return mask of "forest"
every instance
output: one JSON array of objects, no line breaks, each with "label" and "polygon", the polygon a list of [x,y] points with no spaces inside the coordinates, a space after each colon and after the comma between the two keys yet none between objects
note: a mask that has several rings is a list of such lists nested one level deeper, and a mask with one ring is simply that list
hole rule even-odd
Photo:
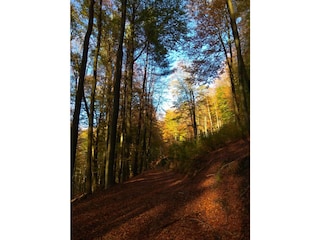
[{"label": "forest", "polygon": [[[237,234],[230,230],[223,233],[211,230],[210,235],[196,238],[177,237],[173,239],[248,239],[248,215],[249,184],[250,104],[250,0],[79,0],[70,0],[70,80],[71,184],[72,216],[77,217],[77,209],[83,201],[94,202],[95,196],[99,198],[111,196],[115,189],[126,193],[126,199],[134,198],[145,186],[135,186],[132,191],[121,188],[127,184],[148,180],[160,189],[162,184],[170,186],[170,179],[185,181],[199,180],[197,184],[189,182],[188,186],[200,186],[200,176],[209,178],[212,174],[209,169],[217,173],[212,181],[223,182],[228,185],[217,187],[215,191],[223,191],[227,188],[238,191],[241,197],[245,196],[245,207],[240,207],[245,214],[238,213],[239,221]],[[104,239],[102,229],[85,237],[90,230],[82,234],[76,219],[72,220],[74,239]],[[132,235],[136,237],[113,238],[108,235],[106,239],[167,239],[160,230],[148,235]],[[244,202],[226,192],[226,197],[216,201],[226,210],[227,195],[236,205]],[[183,187],[163,189],[168,192],[178,192],[182,202],[187,200]],[[163,228],[187,220],[183,217],[163,224]],[[198,216],[193,216],[188,219],[204,226],[205,221]],[[113,228],[121,226],[113,223],[108,224]],[[111,204],[115,209],[124,207],[116,206]],[[167,212],[173,209],[166,207]],[[162,205],[155,202],[155,206]]]},{"label": "forest", "polygon": [[[101,1],[71,1],[71,114],[71,164],[73,191],[74,196],[81,192],[93,192],[97,189],[104,188],[126,180],[131,176],[135,176],[149,168],[151,163],[169,154],[169,150],[186,142],[190,143],[210,141],[222,129],[229,131],[230,138],[249,134],[250,109],[249,102],[250,81],[249,77],[250,63],[249,1]],[[166,97],[163,81],[167,75],[174,79],[169,87],[174,98],[173,107],[166,111],[163,118],[159,118],[160,108]],[[175,51],[183,51],[185,59],[178,62],[177,66],[173,68],[170,64],[169,54]]]}]

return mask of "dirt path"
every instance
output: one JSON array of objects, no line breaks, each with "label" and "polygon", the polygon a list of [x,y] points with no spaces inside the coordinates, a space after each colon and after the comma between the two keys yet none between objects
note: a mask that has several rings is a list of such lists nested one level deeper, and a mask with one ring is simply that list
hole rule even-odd
[{"label": "dirt path", "polygon": [[109,190],[100,192],[72,203],[72,240],[81,239],[85,240],[98,239],[114,240],[123,239],[172,239],[176,240],[195,239],[221,239],[230,240],[249,239],[250,220],[249,203],[250,196],[249,181],[250,170],[249,165],[249,143],[238,141],[209,154],[199,160],[199,171],[194,177],[188,177],[169,171],[151,170],[131,179],[126,183],[117,185]]}]

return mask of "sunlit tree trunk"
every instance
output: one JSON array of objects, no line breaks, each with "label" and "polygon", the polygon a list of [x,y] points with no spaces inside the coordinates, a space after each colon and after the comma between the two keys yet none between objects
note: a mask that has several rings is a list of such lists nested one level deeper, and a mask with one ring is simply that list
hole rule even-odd
[{"label": "sunlit tree trunk", "polygon": [[215,103],[213,103],[214,111],[215,109],[216,124],[216,128],[219,129],[220,129],[221,125],[221,123],[218,112],[217,107]]},{"label": "sunlit tree trunk", "polygon": [[[121,164],[120,171],[119,182],[122,182],[128,179],[128,172],[129,174],[128,165],[128,157],[129,155],[128,150],[130,143],[128,138],[128,134],[130,126],[131,123],[128,124],[129,113],[129,99],[131,102],[131,98],[129,96],[129,89],[128,82],[129,84],[128,71],[129,66],[128,63],[128,55],[127,57],[127,67],[126,65],[127,74],[125,78],[125,82],[123,92],[123,99],[121,115],[122,121],[121,125],[120,146],[120,160]],[[130,106],[131,108],[131,103]]]},{"label": "sunlit tree trunk", "polygon": [[[118,176],[118,180],[119,182],[123,182],[124,176],[124,166],[125,166],[124,162],[127,161],[126,156],[126,149],[127,129],[126,121],[127,109],[127,97],[128,93],[127,92],[128,84],[128,79],[127,74],[124,80],[124,84],[122,98],[121,117],[121,124],[120,143],[120,155],[119,159],[120,163]],[[126,71],[128,68],[128,63],[126,66]]]},{"label": "sunlit tree trunk", "polygon": [[213,125],[211,113],[208,101],[207,97],[206,100],[206,105],[209,118],[210,126],[210,132],[214,131],[213,130]]},{"label": "sunlit tree trunk", "polygon": [[103,92],[102,100],[102,104],[103,108],[101,110],[104,114],[105,116],[103,120],[103,141],[104,143],[103,148],[104,150],[102,154],[102,161],[103,165],[101,168],[101,175],[102,175],[101,179],[102,187],[105,188],[107,187],[106,182],[107,184],[108,168],[108,159],[110,148],[109,149],[110,138],[111,118],[110,114],[112,111],[112,88],[113,80],[112,82],[113,74],[112,76],[113,69],[113,65],[114,57],[112,53],[112,50],[111,45],[113,40],[108,38],[107,43],[107,53],[108,55],[106,63],[106,79]]},{"label": "sunlit tree trunk", "polygon": [[204,130],[205,136],[208,136],[207,121],[207,116],[204,116]]},{"label": "sunlit tree trunk", "polygon": [[91,0],[90,2],[89,11],[89,18],[87,31],[85,35],[84,41],[82,58],[79,76],[79,80],[75,103],[75,107],[72,124],[71,129],[71,179],[72,179],[74,168],[76,156],[76,151],[78,139],[78,129],[80,114],[81,105],[82,99],[84,95],[84,82],[86,70],[87,61],[89,46],[89,42],[92,31],[93,26],[94,10],[94,5],[95,1]]},{"label": "sunlit tree trunk", "polygon": [[190,91],[190,106],[191,104],[190,109],[192,125],[193,129],[194,139],[197,139],[198,133],[197,126],[196,115],[196,111],[195,107],[196,107],[194,95],[192,88]]}]

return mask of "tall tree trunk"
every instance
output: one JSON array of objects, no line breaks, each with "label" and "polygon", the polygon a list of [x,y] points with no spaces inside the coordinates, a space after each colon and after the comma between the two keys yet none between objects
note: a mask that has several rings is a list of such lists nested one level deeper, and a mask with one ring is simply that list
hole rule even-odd
[{"label": "tall tree trunk", "polygon": [[103,150],[104,149],[100,148],[100,140],[103,135],[101,132],[104,131],[101,129],[103,129],[101,125],[100,124],[102,120],[102,114],[100,111],[99,116],[99,117],[97,121],[98,122],[97,127],[96,140],[94,144],[94,159],[96,159],[95,163],[95,167],[97,170],[95,175],[96,183],[96,188],[99,189],[100,187],[100,183],[101,175],[99,169],[101,169],[102,162],[100,157],[99,152],[102,152]]},{"label": "tall tree trunk", "polygon": [[142,87],[142,91],[140,99],[140,105],[138,123],[138,132],[136,138],[136,144],[135,155],[133,165],[133,175],[135,176],[138,174],[139,166],[138,167],[139,162],[140,142],[142,125],[143,117],[142,115],[144,110],[144,99],[147,77],[148,56],[149,47],[147,46],[146,60],[144,70],[143,83]]},{"label": "tall tree trunk", "polygon": [[205,114],[204,119],[204,134],[207,138],[208,134],[207,123],[207,117]]},{"label": "tall tree trunk", "polygon": [[121,126],[120,147],[121,154],[120,158],[121,166],[120,171],[121,175],[119,177],[119,182],[124,182],[127,178],[127,176],[125,176],[127,173],[126,169],[125,169],[127,166],[126,162],[128,162],[127,153],[128,139],[127,135],[128,129],[127,121],[128,109],[128,71],[127,71],[129,67],[128,62],[128,55],[127,57],[126,74],[123,92],[123,104],[121,113],[121,117],[122,121]]},{"label": "tall tree trunk", "polygon": [[218,113],[216,104],[214,102],[213,104],[214,110],[215,110],[216,124],[217,129],[219,130],[221,126],[221,121],[220,121]]},{"label": "tall tree trunk", "polygon": [[[119,182],[123,182],[124,176],[124,166],[125,166],[124,162],[127,161],[125,151],[127,143],[126,144],[127,136],[127,127],[126,123],[127,107],[127,89],[128,77],[127,73],[126,76],[124,80],[123,97],[122,101],[121,114],[121,118],[122,122],[121,125],[120,144],[120,166],[119,177],[118,175]],[[128,60],[126,66],[126,72],[128,68]]]},{"label": "tall tree trunk", "polygon": [[130,168],[129,163],[131,153],[131,146],[133,145],[132,126],[132,103],[133,83],[134,65],[135,61],[134,57],[135,49],[135,29],[136,7],[136,1],[133,1],[132,6],[132,14],[130,20],[130,34],[128,48],[128,77],[127,79],[128,83],[127,90],[127,116],[125,117],[126,125],[126,130],[127,132],[125,140],[125,155],[126,161],[124,167],[124,176],[123,181],[127,180],[129,177],[130,173],[129,166]]},{"label": "tall tree trunk", "polygon": [[106,187],[109,187],[115,184],[115,177],[114,170],[116,143],[117,127],[119,107],[120,91],[120,87],[122,72],[123,45],[124,35],[125,30],[126,10],[127,0],[122,0],[121,9],[122,13],[121,14],[121,26],[120,31],[119,44],[117,53],[116,66],[116,71],[114,85],[114,98],[112,116],[112,120],[110,136],[110,147],[108,163],[108,171],[107,182]]},{"label": "tall tree trunk", "polygon": [[146,147],[147,141],[147,129],[146,122],[146,118],[145,116],[144,125],[143,136],[143,140],[141,141],[143,141],[142,145],[141,158],[140,156],[141,160],[140,171],[138,172],[142,173],[145,170],[146,166],[146,153],[147,145]]},{"label": "tall tree trunk", "polygon": [[153,102],[152,104],[152,98],[150,101],[150,108],[149,106],[150,112],[149,111],[150,116],[149,129],[149,133],[148,144],[147,151],[146,155],[148,160],[150,161],[151,160],[150,157],[151,153],[150,155],[151,142],[153,130],[153,117],[152,106]]},{"label": "tall tree trunk", "polygon": [[95,96],[96,92],[97,78],[98,56],[99,57],[101,38],[101,32],[102,10],[102,0],[100,0],[99,10],[99,14],[97,22],[98,31],[97,40],[97,44],[95,53],[94,57],[93,76],[94,78],[92,84],[91,98],[90,107],[89,117],[88,136],[87,162],[88,170],[88,178],[90,185],[89,193],[91,193],[95,191],[96,185],[95,173],[96,171],[94,161],[96,161],[96,159],[92,159],[93,134],[93,130],[94,110]]},{"label": "tall tree trunk", "polygon": [[110,149],[109,146],[110,133],[111,123],[111,117],[109,113],[111,113],[112,109],[112,98],[111,100],[112,94],[112,86],[113,80],[112,82],[113,74],[112,76],[113,69],[112,64],[113,66],[113,57],[111,49],[111,44],[112,40],[107,38],[106,42],[108,43],[107,48],[108,46],[108,54],[106,68],[106,79],[105,84],[103,90],[103,96],[102,101],[103,109],[100,110],[103,111],[105,115],[104,128],[104,149],[102,158],[103,166],[101,172],[102,170],[101,184],[102,182],[102,188],[106,188],[107,179],[108,173],[108,158]]},{"label": "tall tree trunk", "polygon": [[196,116],[195,105],[195,100],[193,90],[190,90],[190,94],[191,108],[191,116],[193,129],[194,139],[196,140],[198,135],[197,128]]},{"label": "tall tree trunk", "polygon": [[210,126],[210,133],[212,133],[213,129],[213,125],[212,118],[209,105],[208,100],[206,97],[206,105],[209,118]]},{"label": "tall tree trunk", "polygon": [[92,31],[93,26],[94,10],[94,5],[95,1],[91,0],[90,2],[89,11],[89,18],[87,31],[85,35],[84,41],[82,58],[79,76],[79,80],[75,103],[75,107],[72,124],[71,129],[71,181],[73,175],[75,163],[77,143],[78,141],[78,129],[80,114],[81,105],[82,99],[84,95],[84,82],[86,70],[87,61],[89,46],[89,42]]},{"label": "tall tree trunk", "polygon": [[124,88],[122,114],[122,125],[123,143],[121,149],[121,173],[122,173],[121,177],[120,182],[124,182],[128,179],[130,174],[129,169],[130,147],[132,143],[131,134],[131,125],[132,113],[131,109],[132,103],[132,92],[133,82],[134,60],[134,53],[135,49],[134,42],[135,34],[134,30],[135,26],[135,20],[136,4],[134,0],[132,3],[131,15],[128,17],[130,25],[129,24],[128,39],[127,49],[126,70],[126,75],[124,84]]},{"label": "tall tree trunk", "polygon": [[247,75],[245,66],[242,55],[241,50],[240,40],[238,31],[236,21],[233,7],[232,0],[226,0],[226,2],[230,18],[231,26],[236,48],[237,54],[238,72],[239,82],[239,86],[241,94],[240,93],[243,104],[243,105],[245,124],[249,125],[250,123],[249,108],[247,96],[248,96],[247,91],[248,93],[250,92],[250,88],[249,79]]}]

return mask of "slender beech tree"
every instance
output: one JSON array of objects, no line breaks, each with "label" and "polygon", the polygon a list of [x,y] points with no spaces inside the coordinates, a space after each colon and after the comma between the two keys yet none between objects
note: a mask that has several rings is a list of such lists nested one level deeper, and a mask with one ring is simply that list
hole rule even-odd
[{"label": "slender beech tree", "polygon": [[110,149],[109,153],[108,164],[106,164],[106,178],[107,182],[105,185],[106,188],[111,186],[115,184],[114,166],[115,160],[116,144],[117,128],[119,108],[120,92],[120,88],[122,73],[123,48],[123,44],[125,29],[126,16],[127,0],[121,0],[121,24],[119,38],[119,42],[116,61],[116,70],[114,84],[114,89],[113,93],[114,97],[112,115],[110,135],[110,146],[109,144]]},{"label": "slender beech tree", "polygon": [[97,38],[97,44],[94,56],[93,73],[93,77],[91,93],[90,107],[89,114],[88,138],[87,161],[87,170],[88,172],[87,177],[89,185],[89,187],[88,191],[90,192],[94,192],[96,185],[96,177],[94,173],[95,172],[97,167],[96,160],[97,159],[92,159],[93,135],[93,128],[94,114],[95,96],[96,94],[97,76],[98,60],[99,56],[101,40],[101,36],[102,8],[102,0],[100,0],[99,5],[99,10],[97,22],[97,29],[98,33]]},{"label": "slender beech tree", "polygon": [[138,0],[132,0],[128,2],[128,9],[130,9],[127,14],[128,16],[129,26],[127,36],[128,36],[127,43],[126,75],[124,86],[124,98],[123,100],[124,104],[122,112],[123,113],[122,120],[122,132],[123,140],[121,150],[121,177],[120,181],[124,181],[128,179],[130,174],[129,170],[130,150],[132,143],[132,102],[133,86],[134,66],[135,62],[142,54],[144,49],[142,49],[139,55],[135,58],[134,56],[136,48],[136,35],[135,31],[136,25],[137,10]]},{"label": "slender beech tree", "polygon": [[72,179],[74,168],[76,156],[77,143],[78,139],[78,130],[79,120],[80,114],[81,104],[84,94],[84,84],[86,69],[88,54],[90,37],[92,32],[94,15],[94,5],[95,1],[94,0],[90,0],[89,13],[88,25],[84,40],[83,51],[80,69],[79,75],[79,79],[75,102],[75,108],[73,116],[73,119],[71,127],[71,179]]},{"label": "slender beech tree", "polygon": [[198,130],[196,118],[196,104],[193,90],[190,87],[189,94],[190,94],[189,101],[189,108],[191,119],[193,131],[193,135],[195,140],[197,139],[198,135]]},{"label": "slender beech tree", "polygon": [[100,181],[103,188],[106,188],[107,177],[108,167],[107,163],[109,146],[110,140],[111,117],[110,114],[112,111],[112,86],[113,82],[112,80],[113,76],[113,72],[114,67],[113,66],[116,58],[116,54],[113,49],[113,38],[107,36],[104,42],[107,45],[105,46],[106,58],[104,63],[105,69],[105,75],[106,73],[105,79],[103,85],[102,97],[100,105],[101,106],[100,111],[103,115],[99,122],[99,126],[102,130],[102,137],[101,139],[102,143],[101,163],[100,167],[101,171],[100,170],[101,177]]}]

